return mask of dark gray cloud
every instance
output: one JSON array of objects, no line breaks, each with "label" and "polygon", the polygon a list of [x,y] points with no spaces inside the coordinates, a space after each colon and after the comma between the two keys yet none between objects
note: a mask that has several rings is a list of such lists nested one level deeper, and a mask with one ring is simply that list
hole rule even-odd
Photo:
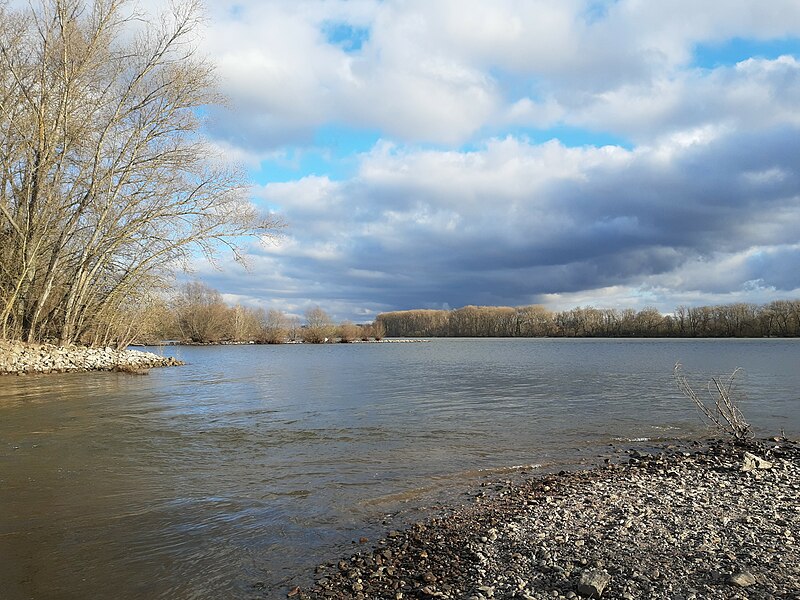
[{"label": "dark gray cloud", "polygon": [[498,140],[467,156],[447,152],[378,150],[364,158],[360,176],[340,183],[317,178],[262,188],[261,196],[283,207],[290,226],[287,239],[280,245],[252,250],[253,276],[231,273],[214,277],[223,288],[251,298],[283,298],[297,304],[333,302],[350,318],[382,310],[444,305],[485,304],[520,305],[548,297],[608,288],[659,289],[665,309],[684,293],[712,296],[741,291],[750,285],[786,294],[800,287],[796,267],[800,243],[800,127],[781,127],[758,132],[727,132],[702,142],[629,151],[588,148],[575,150],[555,144],[540,146],[513,139]]}]

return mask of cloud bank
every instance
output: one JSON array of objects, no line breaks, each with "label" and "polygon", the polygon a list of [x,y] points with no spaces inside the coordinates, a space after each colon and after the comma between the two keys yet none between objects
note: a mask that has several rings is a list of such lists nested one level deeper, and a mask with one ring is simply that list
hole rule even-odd
[{"label": "cloud bank", "polygon": [[200,274],[234,300],[296,311],[317,303],[342,318],[366,320],[384,309],[544,302],[556,309],[582,304],[673,309],[676,305],[794,298],[800,290],[800,180],[800,4],[792,0],[642,3],[631,0],[543,2],[500,0],[490,3],[464,0],[276,1],[213,4],[201,48],[214,61],[232,108],[212,114],[207,135],[250,168],[256,183],[254,199],[281,210],[290,227],[277,245],[251,245],[249,273],[227,264],[221,272],[199,266]]}]

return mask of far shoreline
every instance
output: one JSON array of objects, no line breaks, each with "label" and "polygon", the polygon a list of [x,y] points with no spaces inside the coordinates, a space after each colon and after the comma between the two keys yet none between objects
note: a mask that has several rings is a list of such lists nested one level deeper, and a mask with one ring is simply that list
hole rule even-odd
[{"label": "far shoreline", "polygon": [[216,346],[290,346],[297,345],[322,346],[361,344],[407,343],[417,343],[430,342],[431,340],[427,338],[393,338],[391,339],[338,341],[338,340],[322,342],[306,342],[301,340],[280,342],[275,343],[271,342],[251,341],[231,341],[197,342],[186,341],[162,343],[131,343],[127,347],[193,347]]},{"label": "far shoreline", "polygon": [[326,342],[317,344],[309,342],[293,341],[277,344],[271,344],[252,342],[173,342],[157,344],[133,343],[122,350],[109,347],[66,346],[44,343],[29,343],[16,340],[0,340],[0,376],[9,375],[40,375],[83,372],[120,372],[136,375],[146,375],[150,369],[186,365],[183,361],[173,357],[167,357],[140,349],[175,347],[218,347],[266,345],[287,346],[300,344],[320,346],[358,344],[403,343],[420,343],[428,341],[423,339],[383,339],[379,340],[354,340],[347,342]]}]

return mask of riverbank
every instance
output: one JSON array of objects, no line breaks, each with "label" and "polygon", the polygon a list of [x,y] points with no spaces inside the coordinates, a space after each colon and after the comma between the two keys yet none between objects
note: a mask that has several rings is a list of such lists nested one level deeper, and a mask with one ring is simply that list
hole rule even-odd
[{"label": "riverbank", "polygon": [[117,350],[110,348],[91,348],[74,346],[64,347],[47,344],[30,344],[14,341],[0,340],[0,375],[13,375],[59,373],[79,371],[120,371],[143,374],[150,368],[182,365],[182,362],[173,358],[136,350]]},{"label": "riverbank", "polygon": [[205,342],[179,341],[168,341],[149,344],[138,343],[130,345],[143,347],[150,346],[229,346],[288,345],[322,345],[355,344],[385,344],[430,343],[429,339],[409,338],[388,339],[384,338],[379,340],[373,339],[366,340],[360,339],[354,339],[346,342],[336,339],[318,342],[307,342],[300,340],[290,340],[274,343],[270,343],[251,341],[227,341]]},{"label": "riverbank", "polygon": [[429,598],[481,600],[503,598],[533,599],[595,597],[614,599],[786,599],[800,597],[800,446],[787,440],[775,439],[749,449],[764,462],[747,459],[743,449],[724,442],[710,442],[688,448],[666,446],[652,453],[632,451],[628,462],[590,470],[483,483],[468,505],[446,511],[436,517],[402,531],[393,531],[376,545],[338,562],[317,567],[315,586],[290,590],[288,596],[303,599],[385,599]]}]

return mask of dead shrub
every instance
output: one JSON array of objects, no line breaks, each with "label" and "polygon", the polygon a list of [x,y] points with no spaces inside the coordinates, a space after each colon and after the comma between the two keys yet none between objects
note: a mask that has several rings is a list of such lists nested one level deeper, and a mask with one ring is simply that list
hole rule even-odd
[{"label": "dead shrub", "polygon": [[741,368],[737,368],[729,375],[721,377],[712,377],[707,385],[708,397],[702,396],[695,391],[682,370],[682,366],[678,361],[673,370],[673,376],[677,386],[681,392],[695,404],[705,422],[719,431],[731,436],[737,441],[745,441],[752,438],[751,426],[746,420],[738,405],[738,398],[743,397],[743,393],[735,389],[736,378],[741,373]]}]

